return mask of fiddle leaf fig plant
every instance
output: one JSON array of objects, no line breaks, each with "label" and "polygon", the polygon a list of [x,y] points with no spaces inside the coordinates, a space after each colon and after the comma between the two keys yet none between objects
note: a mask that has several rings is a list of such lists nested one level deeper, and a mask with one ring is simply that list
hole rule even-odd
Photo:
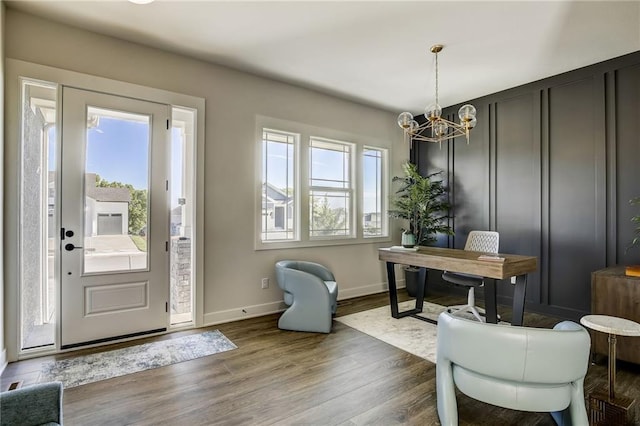
[{"label": "fiddle leaf fig plant", "polygon": [[[636,224],[636,228],[634,232],[635,237],[633,239],[629,247],[630,248],[632,248],[640,244],[640,214],[637,215],[633,217],[632,217],[631,221]],[[631,206],[632,205],[640,205],[640,197],[636,197],[632,199],[630,201]]]},{"label": "fiddle leaf fig plant", "polygon": [[415,244],[420,245],[426,245],[436,241],[435,235],[439,233],[450,235],[454,234],[453,230],[445,221],[450,217],[448,213],[450,206],[446,199],[446,189],[441,179],[436,178],[443,172],[437,172],[424,176],[420,175],[415,164],[408,162],[403,165],[404,176],[398,177],[393,177],[392,182],[400,182],[400,187],[396,192],[389,213],[390,217],[398,219],[404,219],[408,221],[409,227],[408,231],[415,235]]}]

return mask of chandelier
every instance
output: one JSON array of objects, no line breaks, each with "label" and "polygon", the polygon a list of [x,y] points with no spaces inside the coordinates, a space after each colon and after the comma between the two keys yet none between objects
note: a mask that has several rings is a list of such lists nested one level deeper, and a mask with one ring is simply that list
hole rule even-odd
[{"label": "chandelier", "polygon": [[398,117],[398,124],[404,131],[405,139],[438,143],[461,136],[465,136],[468,144],[469,142],[469,132],[477,124],[476,115],[476,108],[470,104],[466,104],[461,107],[458,112],[460,123],[456,123],[448,120],[442,117],[442,109],[439,104],[438,91],[438,53],[442,51],[444,45],[435,45],[431,47],[430,51],[435,54],[435,103],[426,107],[424,115],[426,120],[424,123],[420,124],[410,112],[403,112]]}]

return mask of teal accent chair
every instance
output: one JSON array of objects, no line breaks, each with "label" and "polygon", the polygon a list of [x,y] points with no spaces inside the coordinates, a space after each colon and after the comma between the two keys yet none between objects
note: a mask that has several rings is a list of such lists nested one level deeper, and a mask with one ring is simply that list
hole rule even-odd
[{"label": "teal accent chair", "polygon": [[289,260],[284,260],[276,263],[275,268],[278,285],[284,292],[284,303],[290,307],[279,318],[278,325],[280,329],[309,332],[330,333],[332,324],[332,315],[336,313],[337,305],[338,287],[332,272],[322,265],[313,262]]},{"label": "teal accent chair", "polygon": [[63,412],[62,403],[63,385],[59,382],[50,382],[48,383],[38,384],[0,393],[0,426],[37,426],[42,425],[51,426],[63,424]]},{"label": "teal accent chair", "polygon": [[584,395],[584,379],[588,369],[590,349],[590,335],[581,325],[568,321],[559,322],[553,329],[546,329],[488,324],[460,318],[444,312],[438,316],[436,379],[438,416],[443,426],[458,426],[458,415],[455,388],[471,398],[490,404],[510,409],[534,412],[549,412],[558,425],[588,426]]}]

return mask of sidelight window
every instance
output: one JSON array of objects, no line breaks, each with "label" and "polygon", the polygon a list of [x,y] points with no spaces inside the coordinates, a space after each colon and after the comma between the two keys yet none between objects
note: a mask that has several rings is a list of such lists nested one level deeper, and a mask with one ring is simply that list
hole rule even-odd
[{"label": "sidelight window", "polygon": [[20,308],[22,321],[20,338],[21,350],[28,350],[55,345],[55,331],[56,309],[58,295],[55,277],[56,270],[55,266],[56,210],[58,184],[56,164],[57,140],[56,117],[57,111],[56,107],[57,89],[55,84],[23,79],[21,83],[21,162],[20,173],[21,187],[20,196],[19,263],[21,304]]}]

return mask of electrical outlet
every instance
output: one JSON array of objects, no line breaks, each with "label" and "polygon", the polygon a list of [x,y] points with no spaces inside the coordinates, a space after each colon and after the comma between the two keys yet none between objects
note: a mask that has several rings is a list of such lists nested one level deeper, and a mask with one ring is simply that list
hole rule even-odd
[{"label": "electrical outlet", "polygon": [[510,279],[511,284],[516,284],[516,277],[514,276],[513,275]]},{"label": "electrical outlet", "polygon": [[269,278],[262,278],[261,283],[261,288],[264,289],[268,289],[269,287]]}]

